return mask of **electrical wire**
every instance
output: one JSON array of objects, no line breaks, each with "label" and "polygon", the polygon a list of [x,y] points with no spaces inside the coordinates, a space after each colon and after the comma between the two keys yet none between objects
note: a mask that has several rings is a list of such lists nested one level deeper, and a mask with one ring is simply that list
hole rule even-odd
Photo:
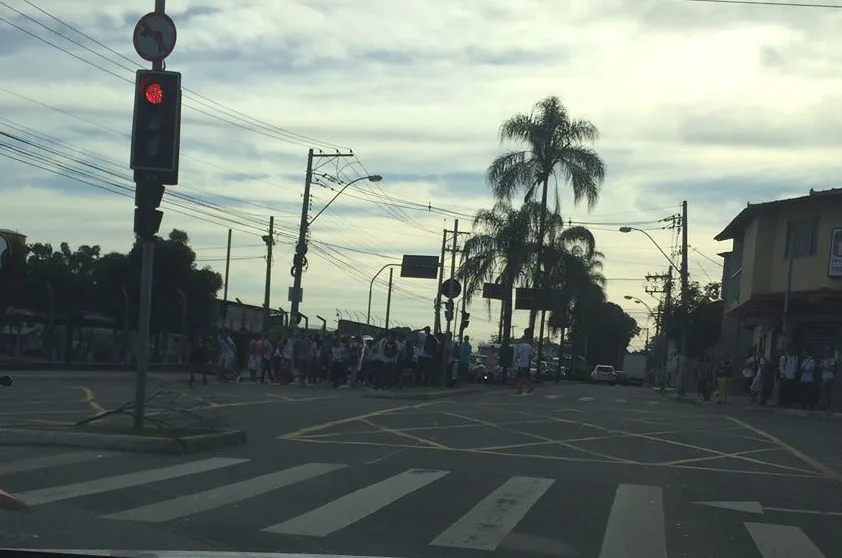
[{"label": "electrical wire", "polygon": [[[188,101],[185,105],[205,115],[237,127],[275,139],[306,147],[321,145],[328,148],[349,150],[346,147],[293,132],[258,119],[212,99],[205,95],[183,87]],[[0,4],[24,18],[49,32],[122,69],[134,73],[137,68],[143,68],[138,62],[129,59],[108,46],[33,3],[27,0],[26,3],[57,22],[126,61],[134,67],[129,67],[122,63],[118,62],[57,30],[0,0]],[[132,80],[78,55],[0,16],[0,20],[20,31],[87,64],[126,82],[133,84]],[[195,106],[197,104],[210,109],[223,112],[227,118]]]}]

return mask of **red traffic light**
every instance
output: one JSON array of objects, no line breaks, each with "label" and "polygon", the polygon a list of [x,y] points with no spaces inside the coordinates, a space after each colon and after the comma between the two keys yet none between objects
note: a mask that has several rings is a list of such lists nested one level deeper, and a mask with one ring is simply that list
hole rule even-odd
[{"label": "red traffic light", "polygon": [[145,87],[144,94],[146,99],[150,104],[157,105],[162,103],[164,95],[163,89],[160,83],[154,82],[146,85]]}]

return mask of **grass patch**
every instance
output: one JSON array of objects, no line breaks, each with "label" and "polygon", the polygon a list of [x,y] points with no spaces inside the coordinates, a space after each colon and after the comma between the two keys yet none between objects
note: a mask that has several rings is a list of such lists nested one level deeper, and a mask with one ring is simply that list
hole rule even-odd
[{"label": "grass patch", "polygon": [[83,426],[69,425],[43,425],[21,424],[19,425],[6,425],[2,428],[9,428],[63,432],[91,433],[109,435],[125,435],[174,439],[214,433],[219,431],[208,429],[173,428],[147,427],[141,430],[135,430],[129,425],[87,425]]}]

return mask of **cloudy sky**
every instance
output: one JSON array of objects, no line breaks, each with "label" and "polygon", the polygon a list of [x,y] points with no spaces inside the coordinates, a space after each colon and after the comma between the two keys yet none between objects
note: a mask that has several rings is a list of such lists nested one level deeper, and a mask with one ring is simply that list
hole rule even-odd
[{"label": "cloudy sky", "polygon": [[[696,281],[718,280],[721,270],[716,253],[728,248],[711,238],[746,204],[838,185],[842,46],[842,9],[751,5],[675,0],[201,0],[169,0],[166,8],[178,26],[178,42],[167,69],[182,71],[185,90],[180,185],[168,189],[163,230],[186,229],[202,263],[223,271],[227,228],[234,229],[229,296],[262,305],[265,250],[259,238],[273,214],[279,235],[273,272],[272,306],[288,307],[289,267],[301,201],[307,149],[352,148],[356,158],[324,161],[312,196],[314,213],[331,197],[336,178],[346,181],[374,172],[385,177],[380,184],[355,183],[313,224],[303,312],[311,316],[365,316],[369,280],[382,265],[398,260],[403,253],[438,254],[443,227],[469,229],[473,212],[492,203],[483,172],[501,148],[496,138],[500,122],[548,95],[558,95],[575,116],[590,119],[602,131],[598,149],[607,164],[607,176],[599,205],[590,213],[563,194],[563,215],[573,223],[590,225],[604,254],[609,296],[646,325],[646,311],[622,298],[626,293],[656,304],[644,291],[646,273],[663,272],[669,264],[645,235],[616,232],[625,223],[645,229],[669,252],[675,235],[659,221],[679,212],[681,200],[689,201],[690,271]],[[0,4],[0,130],[30,143],[4,137],[0,151],[0,228],[18,229],[34,241],[99,244],[106,250],[126,250],[132,242],[132,207],[128,163],[133,71],[144,64],[131,45],[133,25],[155,2],[132,0],[3,0]],[[420,327],[432,321],[433,281],[397,279],[391,319]],[[473,306],[471,335],[482,339],[497,328],[482,303]],[[385,284],[375,285],[373,315],[385,315]],[[517,314],[518,332],[526,318]]]}]

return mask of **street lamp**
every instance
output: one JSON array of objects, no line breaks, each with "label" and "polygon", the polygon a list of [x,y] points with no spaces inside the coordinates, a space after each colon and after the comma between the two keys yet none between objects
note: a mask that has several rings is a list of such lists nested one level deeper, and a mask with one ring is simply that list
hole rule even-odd
[{"label": "street lamp", "polygon": [[681,292],[682,323],[681,358],[679,365],[679,377],[678,394],[683,396],[686,389],[687,353],[687,346],[689,330],[688,310],[688,286],[689,276],[687,264],[686,243],[686,237],[685,235],[682,263],[681,268],[677,267],[673,261],[647,231],[635,227],[623,226],[618,229],[623,233],[627,233],[634,231],[643,233],[656,247],[668,261],[672,269],[677,271],[681,280],[682,289]]},{"label": "street lamp", "polygon": [[291,309],[289,314],[293,317],[298,317],[301,298],[301,285],[304,267],[306,263],[307,243],[307,233],[310,226],[349,186],[357,182],[365,180],[372,182],[378,182],[382,181],[382,176],[376,174],[357,178],[345,184],[312,219],[307,220],[310,192],[310,185],[312,181],[312,162],[313,152],[311,148],[305,184],[305,189],[298,240],[296,244],[296,250],[291,271],[293,278],[293,286],[290,293]]},{"label": "street lamp", "polygon": [[647,303],[640,299],[636,297],[629,295],[624,295],[624,299],[633,301],[638,304],[642,304],[647,310],[650,315],[654,317],[655,313]]},{"label": "street lamp", "polygon": [[382,181],[382,176],[376,174],[357,178],[347,183],[340,189],[314,217],[307,222],[308,227],[341,195],[349,186],[357,182],[367,180],[370,182],[376,183]]},{"label": "street lamp", "polygon": [[[371,309],[373,286],[374,282],[381,272],[388,268],[392,268],[402,264],[391,263],[383,266],[373,277],[370,282],[368,298],[368,303],[366,324],[370,326],[371,314]],[[392,269],[390,269],[389,285],[387,297],[386,327],[388,330],[391,299],[392,285]]]},{"label": "street lamp", "polygon": [[648,232],[644,230],[635,227],[625,226],[619,227],[619,232],[625,233],[629,233],[633,231],[639,232],[645,235],[655,246],[667,260],[672,268],[676,270],[679,274],[679,276],[683,276],[680,268],[676,266],[672,260]]}]

